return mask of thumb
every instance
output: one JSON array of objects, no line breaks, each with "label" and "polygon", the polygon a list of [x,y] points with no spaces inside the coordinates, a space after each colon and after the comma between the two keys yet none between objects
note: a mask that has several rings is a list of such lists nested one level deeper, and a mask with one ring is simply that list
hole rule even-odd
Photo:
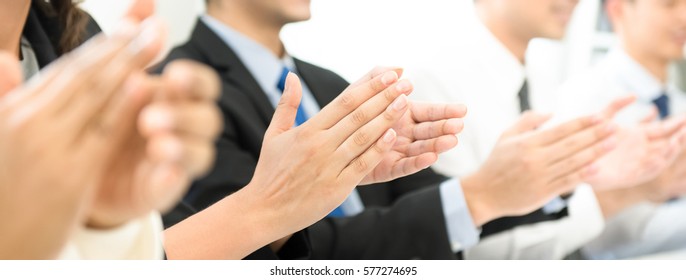
[{"label": "thumb", "polygon": [[552,116],[552,114],[546,113],[538,113],[531,111],[526,111],[518,121],[502,135],[506,137],[513,136],[532,131],[536,129],[542,125],[549,120]]},{"label": "thumb", "polygon": [[125,15],[125,17],[138,22],[143,21],[149,17],[152,16],[155,10],[155,4],[154,0],[134,0]]},{"label": "thumb", "polygon": [[639,121],[640,124],[649,124],[655,122],[657,119],[658,121],[658,110],[655,106],[651,106],[651,107],[650,111],[643,116]]},{"label": "thumb", "polygon": [[294,73],[289,73],[286,79],[285,88],[282,96],[276,109],[269,127],[266,132],[265,138],[276,136],[284,132],[289,130],[293,127],[302,95],[302,87],[299,78]]},{"label": "thumb", "polygon": [[16,57],[6,52],[0,52],[0,98],[4,97],[8,93],[15,88],[21,85],[23,76],[19,62]]},{"label": "thumb", "polygon": [[611,119],[620,111],[636,101],[636,99],[635,95],[628,95],[616,99],[614,100],[601,112],[604,117],[608,119]]}]

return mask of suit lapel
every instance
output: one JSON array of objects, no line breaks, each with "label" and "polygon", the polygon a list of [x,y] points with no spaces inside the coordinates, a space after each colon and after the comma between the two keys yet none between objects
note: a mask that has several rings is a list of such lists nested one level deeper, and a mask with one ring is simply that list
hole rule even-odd
[{"label": "suit lapel", "polygon": [[252,76],[249,71],[231,48],[224,43],[221,39],[199,19],[190,42],[196,42],[195,47],[200,50],[206,57],[208,64],[217,70],[221,78],[226,82],[238,88],[241,94],[247,97],[258,112],[265,124],[269,124],[274,113],[274,108],[257,82]]},{"label": "suit lapel", "polygon": [[323,108],[337,97],[340,92],[332,87],[331,89],[331,84],[326,81],[323,81],[320,74],[322,70],[317,68],[310,64],[294,58],[295,64],[301,79],[307,86],[321,108]]}]

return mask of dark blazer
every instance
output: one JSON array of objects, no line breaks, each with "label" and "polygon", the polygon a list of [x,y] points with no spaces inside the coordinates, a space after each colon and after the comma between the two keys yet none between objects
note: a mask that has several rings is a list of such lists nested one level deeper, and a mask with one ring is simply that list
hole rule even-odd
[{"label": "dark blazer", "polygon": [[[438,185],[447,179],[428,170],[413,175],[386,183],[358,188],[367,210],[354,217],[332,219],[327,218],[308,228],[312,248],[311,257],[315,259],[453,259],[457,257],[451,250],[447,235]],[[208,176],[195,182],[184,199],[184,203],[201,210],[250,183],[260,152],[264,134],[274,112],[273,107],[258,84],[234,52],[202,22],[198,22],[188,43],[174,49],[161,66],[177,59],[191,59],[207,65],[216,70],[222,81],[222,94],[219,104],[223,113],[225,128],[217,144],[217,161]],[[330,102],[348,86],[347,82],[333,72],[296,59],[296,70],[322,108]],[[266,248],[257,252],[264,258]]]}]

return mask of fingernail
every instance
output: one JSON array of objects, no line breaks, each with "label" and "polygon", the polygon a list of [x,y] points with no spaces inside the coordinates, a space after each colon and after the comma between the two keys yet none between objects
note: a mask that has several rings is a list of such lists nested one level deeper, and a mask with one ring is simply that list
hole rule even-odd
[{"label": "fingernail", "polygon": [[445,133],[457,134],[458,133],[463,129],[464,125],[463,120],[459,119],[451,119],[446,122],[446,126],[447,130]]},{"label": "fingernail", "polygon": [[407,101],[405,96],[404,95],[400,95],[394,102],[392,106],[394,110],[399,111],[400,111],[406,108],[407,104]]},{"label": "fingernail", "polygon": [[396,135],[395,131],[393,129],[389,129],[385,134],[383,138],[383,141],[387,143],[390,143],[395,139]]},{"label": "fingernail", "polygon": [[148,111],[146,115],[146,120],[150,129],[154,131],[164,130],[168,130],[172,129],[174,125],[174,121],[171,113],[167,110],[158,109],[154,109]]},{"label": "fingernail", "polygon": [[591,124],[595,125],[596,124],[600,123],[602,119],[603,118],[597,115],[593,115],[595,116],[592,116],[590,120]]},{"label": "fingernail", "polygon": [[397,81],[398,78],[397,73],[396,73],[392,71],[384,74],[383,75],[381,79],[382,83],[386,86],[388,86],[392,84]]},{"label": "fingernail", "polygon": [[396,86],[397,91],[401,92],[402,93],[406,93],[411,89],[411,85],[409,81],[405,80],[401,80]]}]

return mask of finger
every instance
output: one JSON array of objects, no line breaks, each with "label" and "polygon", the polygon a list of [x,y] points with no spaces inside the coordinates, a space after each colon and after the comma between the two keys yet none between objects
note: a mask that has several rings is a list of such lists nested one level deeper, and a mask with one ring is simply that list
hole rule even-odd
[{"label": "finger", "polygon": [[[338,139],[345,138],[336,150],[338,157],[346,166],[352,161],[367,150],[390,128],[397,122],[408,109],[408,101],[406,96],[400,95],[395,101],[382,112],[376,114],[377,116],[357,130],[353,132],[349,132],[341,133],[341,130],[349,129],[346,127],[341,127],[337,126],[331,129],[330,134],[335,135],[334,139]],[[342,137],[340,136],[351,135],[348,137]],[[369,112],[363,114],[371,115]],[[354,120],[348,120],[353,122]],[[335,140],[331,140],[333,143]]]},{"label": "finger", "polygon": [[682,152],[686,147],[686,127],[684,127],[672,138],[675,140],[679,147]]},{"label": "finger", "polygon": [[220,80],[215,71],[199,63],[188,60],[177,60],[166,66],[163,75],[164,83],[169,85],[173,90],[169,91],[173,95],[171,99],[186,98],[216,101],[220,95]]},{"label": "finger", "polygon": [[451,119],[462,118],[466,117],[467,111],[467,107],[461,104],[435,104],[419,102],[411,102],[411,109],[414,120],[418,122],[427,122]]},{"label": "finger", "polygon": [[419,155],[402,159],[395,164],[392,170],[392,179],[396,179],[414,174],[429,167],[435,163],[438,159],[438,155],[435,153],[425,153]]},{"label": "finger", "polygon": [[673,136],[681,130],[686,124],[686,118],[681,117],[669,119],[661,122],[652,123],[645,125],[646,133],[649,140],[655,140],[660,139],[669,138]]},{"label": "finger", "polygon": [[289,73],[286,79],[285,88],[282,96],[276,108],[270,124],[265,134],[265,138],[271,138],[291,129],[295,125],[295,120],[302,95],[302,86],[298,77],[294,73]]},{"label": "finger", "polygon": [[[120,94],[125,81],[135,73],[140,73],[145,65],[154,59],[161,50],[163,44],[162,37],[155,35],[163,27],[151,21],[151,24],[146,26],[140,36],[128,46],[134,48],[132,52],[125,51],[116,55],[111,62],[102,69],[100,75],[95,77],[95,84],[90,83],[81,91],[90,92],[90,97],[80,99],[69,114],[73,114],[77,125],[90,126],[100,129],[118,129],[114,126],[123,126],[122,129],[126,131],[136,123],[132,121],[135,117],[134,111],[130,110],[130,96]],[[90,85],[94,88],[86,88]]]},{"label": "finger", "polygon": [[639,120],[639,123],[644,124],[649,124],[658,120],[659,113],[658,109],[654,106],[653,105],[650,109],[650,110],[644,117]]},{"label": "finger", "polygon": [[630,95],[622,97],[613,100],[601,113],[602,116],[608,119],[612,119],[618,112],[625,108],[629,105],[633,103],[636,99],[635,95]]},{"label": "finger", "polygon": [[21,67],[18,60],[17,60],[16,56],[13,56],[6,52],[0,52],[0,98],[2,98],[9,92],[22,84],[22,76]]},{"label": "finger", "polygon": [[[352,135],[355,137],[360,137],[360,133],[368,129],[363,129],[367,123],[372,123],[375,119],[379,130],[364,134],[365,136],[378,135],[365,140],[372,140],[379,136],[382,132],[391,127],[398,121],[409,108],[409,102],[405,95],[412,91],[412,86],[407,80],[402,80],[394,85],[389,87],[381,93],[373,97],[343,119],[329,130],[334,135],[333,139],[339,139],[339,141],[332,141],[333,147],[340,146]],[[358,138],[356,143],[361,144],[363,142],[371,144]],[[378,120],[384,120],[387,122],[381,122]],[[355,154],[359,154],[361,151]]]},{"label": "finger", "polygon": [[569,174],[566,176],[560,177],[553,181],[549,184],[549,188],[551,188],[551,193],[557,196],[564,194],[570,193],[576,189],[580,183],[584,182],[587,178],[596,174],[597,174],[597,170],[592,167],[586,167],[580,171]]},{"label": "finger", "polygon": [[414,127],[412,136],[416,140],[425,140],[440,137],[446,135],[455,135],[459,133],[463,130],[464,126],[464,122],[460,119],[449,119],[445,120],[430,122],[426,122],[418,124]]},{"label": "finger", "polygon": [[549,145],[571,136],[580,132],[590,127],[600,124],[601,118],[597,116],[587,116],[585,117],[581,117],[564,123],[551,128],[546,129],[541,131],[534,136],[533,141],[538,144],[543,145]]},{"label": "finger", "polygon": [[590,177],[597,172],[598,168],[599,167],[591,165],[596,161],[616,147],[616,139],[613,137],[602,142],[598,143],[568,157],[558,161],[550,166],[548,173],[553,182],[562,180],[563,181],[571,175],[575,174],[579,174]]},{"label": "finger", "polygon": [[153,136],[157,134],[170,133],[174,133],[182,136],[195,138],[199,140],[204,140],[213,141],[216,137],[222,128],[221,113],[214,103],[210,102],[168,102],[158,101],[143,109],[140,116],[140,130],[143,136]]},{"label": "finger", "polygon": [[198,178],[205,174],[209,169],[214,161],[214,146],[212,141],[200,141],[196,139],[180,137],[173,135],[159,135],[148,139],[147,153],[152,163],[157,163],[178,164],[183,167],[185,171],[193,178]]},{"label": "finger", "polygon": [[679,130],[676,134],[669,138],[655,141],[651,141],[649,154],[654,156],[654,160],[658,162],[657,166],[665,166],[670,164],[676,160],[679,155],[683,150],[682,138],[684,134]]},{"label": "finger", "polygon": [[155,4],[154,0],[134,0],[133,2],[127,11],[124,17],[137,21],[143,21],[148,18],[152,16],[155,10]]},{"label": "finger", "polygon": [[392,71],[396,73],[397,77],[401,77],[404,71],[402,68],[398,67],[376,67],[370,71],[357,81],[351,84],[349,87],[356,87],[368,82],[387,72]]},{"label": "finger", "polygon": [[151,167],[152,171],[145,175],[148,182],[142,185],[146,188],[146,200],[154,202],[153,208],[161,213],[165,213],[178,203],[186,192],[191,183],[192,179],[186,171],[181,167],[175,164],[161,163]]},{"label": "finger", "polygon": [[657,158],[654,160],[658,163],[657,165],[661,166],[665,166],[669,163],[676,159],[679,154],[681,150],[680,144],[676,141],[669,141],[658,147],[655,147],[659,150],[654,154],[663,156],[661,158]]},{"label": "finger", "polygon": [[422,154],[429,153],[441,154],[457,146],[458,144],[458,138],[454,135],[446,135],[427,140],[416,141],[412,143],[394,147],[394,150],[400,152],[409,157],[417,156]]},{"label": "finger", "polygon": [[[150,82],[150,78],[141,72],[133,75],[126,81],[120,93],[121,97],[114,102],[111,106],[118,114],[104,114],[99,122],[93,121],[87,126],[82,129],[82,136],[75,139],[75,146],[83,146],[87,150],[104,151],[103,157],[107,157],[119,152],[124,143],[137,133],[141,129],[136,127],[141,110],[152,100],[155,89],[155,82]],[[72,114],[71,118],[79,118],[78,114]],[[71,122],[76,122],[81,121],[78,119]]]},{"label": "finger", "polygon": [[117,54],[125,51],[126,46],[131,43],[139,32],[138,27],[130,22],[124,22],[112,36],[99,35],[75,50],[59,59],[47,67],[41,73],[40,79],[33,79],[28,82],[27,87],[31,93],[21,96],[24,100],[33,102],[33,107],[51,105],[42,110],[46,115],[51,116],[67,107],[72,110],[70,101],[86,93],[78,89],[96,84],[96,77],[102,73],[104,66],[110,63]]},{"label": "finger", "polygon": [[544,152],[549,156],[545,157],[550,165],[559,161],[563,161],[580,151],[601,141],[608,138],[615,133],[617,129],[616,125],[609,123],[605,123],[600,125],[589,127],[586,129],[570,135],[555,142],[548,146],[544,147]]},{"label": "finger", "polygon": [[537,129],[539,127],[550,119],[553,116],[549,114],[541,114],[530,111],[526,111],[520,118],[513,126],[503,133],[503,137],[507,137],[517,135]]},{"label": "finger", "polygon": [[[332,127],[355,110],[361,105],[381,93],[389,94],[390,92],[386,91],[389,87],[398,81],[398,76],[396,72],[390,71],[376,77],[366,82],[354,87],[349,87],[329,104],[322,109],[319,113],[308,120],[309,125],[323,129],[328,129]],[[392,101],[396,96],[387,96]],[[381,110],[386,107],[384,105]]]},{"label": "finger", "polygon": [[375,168],[389,152],[392,148],[397,136],[393,129],[388,129],[381,138],[377,140],[375,144],[366,151],[352,161],[341,172],[338,177],[340,181],[351,187],[359,184],[363,178],[373,171]]}]

